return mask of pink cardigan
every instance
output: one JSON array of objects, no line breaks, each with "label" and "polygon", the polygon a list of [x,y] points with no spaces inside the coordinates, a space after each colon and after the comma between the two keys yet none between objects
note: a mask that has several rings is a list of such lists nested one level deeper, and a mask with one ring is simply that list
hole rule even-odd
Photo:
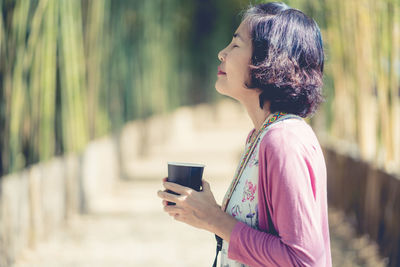
[{"label": "pink cardigan", "polygon": [[[260,231],[252,228],[241,222],[237,223],[232,231],[229,244],[228,257],[251,266],[309,266],[328,267],[332,266],[331,259],[327,203],[327,187],[326,168],[322,150],[316,137],[310,126],[302,120],[290,119],[272,125],[270,129],[261,141],[259,151],[259,175],[258,198],[259,225]],[[271,218],[277,232],[278,236],[270,234],[268,225],[267,208],[270,210]]]}]

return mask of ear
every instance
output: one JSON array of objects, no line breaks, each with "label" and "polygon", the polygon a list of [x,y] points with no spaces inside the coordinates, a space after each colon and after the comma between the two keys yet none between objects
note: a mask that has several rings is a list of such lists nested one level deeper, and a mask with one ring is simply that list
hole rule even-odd
[{"label": "ear", "polygon": [[269,111],[270,113],[270,101],[265,101],[264,103],[263,110]]},{"label": "ear", "polygon": [[258,88],[254,88],[254,89],[258,94],[259,96],[262,92],[262,90]]}]

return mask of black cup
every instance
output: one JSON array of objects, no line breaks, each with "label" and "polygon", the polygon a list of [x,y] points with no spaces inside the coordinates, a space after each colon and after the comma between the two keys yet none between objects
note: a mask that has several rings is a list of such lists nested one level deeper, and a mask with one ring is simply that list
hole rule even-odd
[{"label": "black cup", "polygon": [[[190,163],[168,162],[168,174],[167,181],[170,182],[176,183],[183,186],[191,188],[197,191],[201,190],[203,172],[205,165],[201,164]],[[178,195],[177,193],[167,190],[167,192]],[[176,204],[168,201],[168,205],[174,205]]]}]

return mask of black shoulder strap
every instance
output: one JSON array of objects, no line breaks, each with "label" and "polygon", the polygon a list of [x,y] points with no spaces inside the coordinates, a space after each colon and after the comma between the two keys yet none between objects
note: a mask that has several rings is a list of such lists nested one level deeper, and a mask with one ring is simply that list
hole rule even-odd
[{"label": "black shoulder strap", "polygon": [[215,235],[215,238],[217,242],[216,251],[216,255],[214,260],[213,267],[216,267],[218,255],[222,248],[222,238],[217,235]]}]

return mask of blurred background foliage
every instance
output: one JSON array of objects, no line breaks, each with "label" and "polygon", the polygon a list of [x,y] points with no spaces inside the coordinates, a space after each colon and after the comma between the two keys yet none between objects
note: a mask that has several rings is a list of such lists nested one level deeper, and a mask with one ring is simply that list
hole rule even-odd
[{"label": "blurred background foliage", "polygon": [[[36,162],[44,161],[56,155],[80,151],[89,140],[117,131],[128,121],[147,118],[153,114],[165,113],[183,105],[192,105],[203,102],[213,103],[221,98],[214,90],[218,63],[217,53],[230,42],[233,33],[240,22],[239,14],[250,2],[242,0],[131,0],[0,0],[0,147],[1,151],[0,175],[14,172]],[[400,164],[400,0],[321,0],[315,1],[291,0],[286,3],[305,12],[317,21],[322,31],[326,50],[325,94],[326,101],[312,121],[321,132],[355,144],[362,158],[379,162],[388,169],[396,169]]]}]

